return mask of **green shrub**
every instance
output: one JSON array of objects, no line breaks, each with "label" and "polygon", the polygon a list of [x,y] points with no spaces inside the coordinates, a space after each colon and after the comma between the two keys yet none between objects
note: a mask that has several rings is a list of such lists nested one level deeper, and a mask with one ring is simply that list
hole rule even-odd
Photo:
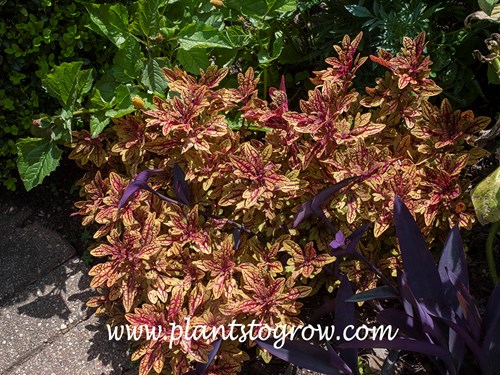
[{"label": "green shrub", "polygon": [[21,2],[8,0],[0,2],[2,15],[0,22],[0,73],[3,77],[0,81],[0,183],[13,191],[16,186],[15,158],[17,153],[15,144],[17,138],[30,135],[30,129],[33,119],[39,117],[41,113],[54,113],[59,106],[41,87],[40,80],[46,77],[53,67],[65,61],[81,60],[87,66],[91,64],[101,70],[106,69],[108,61],[112,60],[112,55],[107,47],[92,31],[85,27],[89,19],[82,0],[77,0],[70,2],[41,1],[33,0]]}]

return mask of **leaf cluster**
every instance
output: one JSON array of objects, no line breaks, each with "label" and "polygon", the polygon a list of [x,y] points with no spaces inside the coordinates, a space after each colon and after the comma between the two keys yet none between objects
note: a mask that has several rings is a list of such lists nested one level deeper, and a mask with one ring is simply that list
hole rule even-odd
[{"label": "leaf cluster", "polygon": [[[269,89],[270,102],[259,98],[258,81],[253,68],[237,75],[237,88],[218,88],[229,69],[210,66],[196,78],[179,68],[162,69],[172,96],[153,98],[154,107],[115,119],[114,125],[95,137],[87,130],[73,131],[71,158],[88,171],[81,181],[84,200],[76,204],[85,225],[96,224],[99,243],[90,253],[104,260],[91,269],[92,285],[102,292],[89,303],[116,323],[161,325],[167,335],[173,323],[182,324],[185,318],[207,327],[227,326],[232,318],[243,324],[254,321],[271,325],[300,325],[301,299],[324,287],[331,291],[336,285],[341,271],[362,290],[375,286],[382,272],[372,273],[377,268],[395,272],[402,265],[390,227],[395,197],[399,196],[410,209],[429,241],[456,225],[468,228],[474,220],[471,203],[465,191],[468,182],[459,177],[463,168],[485,152],[469,145],[490,120],[467,111],[453,110],[446,98],[436,107],[428,99],[442,91],[429,76],[431,61],[424,53],[426,36],[422,33],[414,39],[404,38],[402,51],[395,55],[384,50],[370,58],[388,71],[361,95],[352,85],[357,72],[367,60],[356,52],[363,36],[345,37],[335,49],[337,56],[326,59],[328,68],[315,72],[314,87],[296,111],[290,105],[283,79],[280,87]],[[166,342],[142,339],[132,359],[141,359],[141,375],[168,367],[175,373],[187,371],[193,362],[206,362],[211,355],[211,340],[182,339],[171,348]],[[241,344],[223,343],[211,367],[214,373],[236,373],[247,356]],[[335,235],[335,247],[354,248],[363,232],[355,229],[367,221],[375,222],[373,236],[360,244],[360,260],[344,260],[342,253],[334,257],[330,239]],[[268,351],[260,350],[262,357],[270,359]],[[346,240],[342,233],[352,233]]]},{"label": "leaf cluster", "polygon": [[[385,49],[393,53],[397,51],[404,36],[414,37],[424,30],[432,42],[428,47],[427,52],[434,62],[431,75],[443,90],[443,95],[454,104],[460,107],[469,106],[480,98],[487,100],[495,100],[488,97],[489,90],[479,66],[471,53],[475,49],[482,48],[483,40],[498,30],[498,19],[490,15],[496,1],[478,1],[479,5],[475,3],[420,1],[398,2],[382,0],[371,0],[345,6],[346,10],[356,19],[362,22],[361,29],[367,32],[367,45]],[[485,11],[471,12],[480,7]]]}]

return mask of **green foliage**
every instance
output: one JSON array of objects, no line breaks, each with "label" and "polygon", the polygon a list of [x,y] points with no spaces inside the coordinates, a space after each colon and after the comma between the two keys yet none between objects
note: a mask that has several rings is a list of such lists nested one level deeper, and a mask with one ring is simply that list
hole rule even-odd
[{"label": "green foliage", "polygon": [[[0,184],[14,191],[17,183],[15,158],[17,153],[16,140],[20,137],[29,137],[33,118],[40,117],[40,113],[54,113],[59,106],[41,86],[40,80],[46,78],[52,68],[64,62],[81,61],[86,70],[92,61],[93,67],[103,70],[112,57],[109,48],[99,41],[100,37],[84,26],[90,22],[83,1],[59,2],[32,0],[21,2],[8,0],[1,2],[0,37],[0,73],[3,78],[0,82]],[[35,137],[45,137],[42,133]]]},{"label": "green foliage", "polygon": [[500,221],[500,167],[479,183],[473,190],[471,194],[474,206],[479,222],[483,225]]},{"label": "green foliage", "polygon": [[[441,11],[444,8],[438,4],[432,6],[428,6],[423,2],[402,2],[400,3],[388,2],[373,0],[372,10],[360,5],[346,5],[346,9],[356,17],[365,18],[368,20],[361,26],[372,32],[379,48],[383,48],[393,53],[398,51],[403,35],[415,36],[422,30],[429,30],[430,23],[430,19],[434,13]],[[384,9],[384,3],[388,10]]]},{"label": "green foliage", "polygon": [[53,142],[44,142],[44,140],[40,138],[25,138],[17,144],[19,157],[18,162],[19,170],[25,182],[26,189],[29,190],[43,181],[44,177],[53,172],[59,163],[62,152]]}]

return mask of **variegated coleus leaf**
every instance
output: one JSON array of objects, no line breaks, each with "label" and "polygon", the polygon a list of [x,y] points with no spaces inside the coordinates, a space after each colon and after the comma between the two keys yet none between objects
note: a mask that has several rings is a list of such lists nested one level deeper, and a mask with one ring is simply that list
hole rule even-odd
[{"label": "variegated coleus leaf", "polygon": [[369,56],[373,61],[389,68],[398,79],[398,87],[401,91],[410,85],[412,90],[426,96],[437,95],[441,91],[431,79],[429,79],[431,61],[429,57],[424,55],[424,49],[426,44],[425,37],[425,33],[422,32],[414,39],[403,37],[403,50],[394,57],[386,51],[381,50],[378,56]]},{"label": "variegated coleus leaf", "polygon": [[450,154],[445,154],[437,159],[435,163],[424,168],[422,172],[422,194],[426,197],[425,202],[425,210],[424,214],[426,226],[431,226],[440,211],[442,221],[447,219],[450,227],[458,223],[461,227],[470,228],[475,219],[470,201],[463,193],[462,187],[459,174],[467,164],[467,155],[463,155],[455,159]]},{"label": "variegated coleus leaf", "polygon": [[325,70],[314,72],[316,77],[312,79],[313,83],[320,85],[326,81],[329,81],[339,86],[344,90],[346,90],[352,85],[352,81],[355,76],[356,71],[361,67],[367,59],[367,57],[360,57],[359,53],[356,56],[357,49],[361,41],[363,33],[361,31],[352,41],[348,35],[344,36],[341,46],[333,45],[338,57],[331,57],[326,59],[325,62],[331,66]]},{"label": "variegated coleus leaf", "polygon": [[92,137],[92,134],[87,130],[84,129],[72,132],[72,141],[66,145],[72,149],[72,150],[68,157],[68,158],[76,161],[80,166],[83,166],[90,162],[94,164],[98,168],[104,165],[107,161],[109,157],[109,153],[106,149],[107,136],[106,133],[102,133],[98,136]]},{"label": "variegated coleus leaf", "polygon": [[146,123],[141,118],[132,116],[127,116],[114,120],[115,124],[113,128],[118,138],[117,142],[112,146],[111,151],[120,155],[124,163],[137,166],[141,162],[145,152],[144,146],[146,139]]},{"label": "variegated coleus leaf", "polygon": [[237,266],[243,277],[243,285],[244,293],[240,293],[237,302],[225,307],[225,313],[234,314],[245,313],[255,317],[258,322],[265,322],[270,325],[281,324],[289,324],[297,321],[291,318],[299,313],[302,304],[296,300],[303,298],[310,294],[312,288],[305,286],[292,286],[287,283],[285,278],[274,278],[264,271],[249,263]]},{"label": "variegated coleus leaf", "polygon": [[422,120],[418,122],[411,133],[418,138],[431,141],[435,148],[441,148],[452,145],[455,146],[458,142],[462,141],[472,142],[475,136],[490,123],[490,118],[482,116],[475,117],[472,111],[461,112],[460,110],[453,110],[449,101],[445,98],[442,102],[440,108],[434,106],[427,102],[422,102],[423,112],[423,116]]},{"label": "variegated coleus leaf", "polygon": [[212,257],[202,261],[200,267],[203,271],[210,272],[211,279],[207,285],[207,289],[212,290],[215,300],[223,296],[228,299],[232,297],[234,290],[238,288],[236,281],[233,277],[233,274],[236,270],[235,255],[234,244],[231,237],[227,236],[222,243],[219,248],[214,250],[212,254]]},{"label": "variegated coleus leaf", "polygon": [[312,278],[316,275],[321,272],[323,267],[327,264],[331,263],[337,259],[327,253],[319,254],[318,255],[314,247],[314,243],[310,242],[302,249],[300,245],[290,240],[288,240],[283,243],[284,250],[289,253],[291,256],[287,263],[287,270],[292,273],[292,277],[297,277]]},{"label": "variegated coleus leaf", "polygon": [[109,177],[109,189],[106,193],[106,196],[102,198],[101,204],[99,208],[99,212],[95,215],[95,221],[102,225],[94,235],[94,238],[99,238],[109,233],[118,221],[122,221],[127,226],[131,226],[135,221],[134,214],[134,210],[138,208],[141,204],[142,198],[141,194],[138,194],[128,200],[128,204],[123,207],[120,204],[123,195],[124,195],[129,184],[127,180],[115,172],[110,172]]},{"label": "variegated coleus leaf", "polygon": [[98,264],[89,271],[89,275],[94,276],[91,282],[91,287],[95,288],[104,285],[115,290],[118,297],[121,296],[125,311],[130,311],[134,304],[140,287],[140,279],[144,273],[144,266],[138,255],[141,247],[141,233],[126,228],[121,236],[115,228],[107,238],[109,244],[103,243],[91,251],[91,255],[98,257],[108,257],[107,262]]},{"label": "variegated coleus leaf", "polygon": [[174,206],[174,207],[169,215],[169,220],[165,223],[169,229],[169,237],[168,244],[178,243],[182,246],[186,244],[192,246],[195,251],[200,251],[207,254],[211,253],[211,238],[208,232],[200,224],[199,212],[198,205],[196,205],[186,214],[182,207]]},{"label": "variegated coleus leaf", "polygon": [[78,211],[72,214],[72,216],[77,215],[85,216],[82,220],[82,225],[87,226],[95,221],[95,216],[99,211],[106,193],[109,189],[109,180],[103,180],[100,171],[97,171],[93,180],[89,181],[84,187],[85,194],[88,199],[84,201],[79,201],[75,203],[75,207],[79,209]]},{"label": "variegated coleus leaf", "polygon": [[271,198],[274,192],[281,191],[286,192],[298,190],[304,184],[297,180],[291,180],[287,177],[279,173],[281,166],[270,161],[269,160],[273,152],[271,144],[259,150],[249,143],[245,143],[241,147],[238,154],[230,158],[230,162],[233,168],[234,175],[239,179],[226,187],[225,192],[220,204],[225,205],[231,204],[240,197],[243,199],[236,209],[249,209],[254,206],[258,207]]},{"label": "variegated coleus leaf", "polygon": [[282,249],[282,242],[289,236],[282,236],[272,243],[268,243],[265,245],[261,244],[257,237],[254,237],[248,240],[247,244],[249,252],[253,254],[253,258],[256,258],[258,262],[256,267],[266,270],[271,276],[275,277],[283,272],[283,266],[279,259],[278,254]]},{"label": "variegated coleus leaf", "polygon": [[[190,339],[176,331],[174,327],[183,325],[185,316],[183,313],[176,316],[167,317],[164,309],[154,305],[145,304],[140,308],[136,308],[133,313],[125,314],[126,318],[132,329],[136,329],[136,332],[142,333],[139,347],[135,351],[132,355],[132,360],[141,360],[139,368],[139,374],[149,375],[152,370],[157,373],[161,373],[165,364],[165,359],[174,356],[178,358],[183,356],[179,354],[179,349],[193,360],[201,362],[206,362],[208,358],[208,354],[211,348],[210,344],[204,341]],[[154,333],[157,339],[155,340],[146,340],[147,330]]]}]

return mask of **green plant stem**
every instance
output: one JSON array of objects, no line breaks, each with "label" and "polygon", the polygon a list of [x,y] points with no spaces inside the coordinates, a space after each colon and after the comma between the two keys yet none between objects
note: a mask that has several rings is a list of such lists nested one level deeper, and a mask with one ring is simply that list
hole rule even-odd
[{"label": "green plant stem", "polygon": [[[94,113],[98,111],[97,109],[83,109],[72,112],[73,116],[83,115],[86,114],[90,114]],[[53,115],[51,116],[44,116],[39,119],[41,120],[45,120],[53,118],[59,118],[62,116],[60,115]]]},{"label": "green plant stem", "polygon": [[497,234],[500,228],[500,221],[496,221],[498,222],[493,223],[490,229],[486,244],[486,256],[490,275],[495,285],[498,281],[498,276],[495,264],[494,253],[494,241]]},{"label": "green plant stem", "polygon": [[73,116],[75,116],[85,114],[91,114],[97,112],[97,109],[83,109],[81,110],[75,111],[73,112]]}]

